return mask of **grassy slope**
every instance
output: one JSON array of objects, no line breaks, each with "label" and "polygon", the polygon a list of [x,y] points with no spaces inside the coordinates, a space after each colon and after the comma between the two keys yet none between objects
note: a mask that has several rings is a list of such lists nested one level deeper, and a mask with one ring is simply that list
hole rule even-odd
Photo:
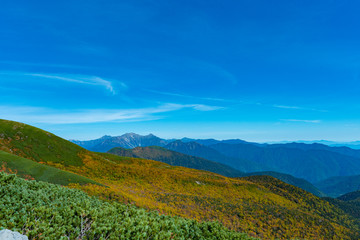
[{"label": "grassy slope", "polygon": [[95,184],[99,184],[94,181],[85,177],[61,170],[57,168],[35,162],[31,160],[1,151],[0,152],[0,162],[1,170],[8,172],[16,173],[20,176],[27,178],[58,184],[63,185],[69,185],[70,183],[89,184],[87,183]]},{"label": "grassy slope", "polygon": [[66,165],[79,166],[83,165],[82,160],[79,156],[79,153],[85,152],[86,150],[74,144],[70,144],[67,140],[63,139],[43,130],[21,123],[4,120],[0,120],[0,149],[7,152],[39,162],[45,161],[59,163]]},{"label": "grassy slope", "polygon": [[0,228],[7,228],[15,230],[27,235],[31,239],[108,239],[112,240],[119,239],[212,239],[226,239],[251,240],[248,236],[228,230],[218,223],[198,222],[181,218],[161,216],[156,212],[147,212],[129,205],[107,202],[91,197],[80,191],[66,188],[47,183],[34,181],[28,181],[0,172]]},{"label": "grassy slope", "polygon": [[[282,188],[277,188],[270,183],[277,179],[265,181],[262,185],[263,178],[259,178],[258,182],[254,182],[255,176],[251,179],[234,179],[208,172],[180,167],[175,167],[159,162],[134,158],[119,157],[114,155],[94,153],[85,150],[67,141],[39,129],[13,122],[5,121],[0,121],[0,144],[2,149],[23,156],[84,176],[107,186],[85,185],[72,185],[88,192],[108,199],[134,203],[139,206],[150,209],[155,209],[162,213],[181,216],[199,220],[218,220],[229,228],[267,239],[279,238],[286,239],[295,237],[313,239],[357,239],[353,236],[358,230],[352,220],[340,210],[332,205],[302,190],[283,183]],[[295,188],[298,194],[292,195]],[[66,154],[60,155],[63,150]]]}]

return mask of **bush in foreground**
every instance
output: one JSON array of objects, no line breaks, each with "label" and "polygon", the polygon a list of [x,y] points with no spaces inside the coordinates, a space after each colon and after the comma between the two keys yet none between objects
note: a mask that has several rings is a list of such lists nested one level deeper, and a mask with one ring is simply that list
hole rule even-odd
[{"label": "bush in foreground", "polygon": [[26,235],[31,239],[245,239],[253,239],[244,234],[231,231],[218,223],[212,222],[199,222],[182,218],[160,215],[156,212],[149,212],[130,205],[103,201],[87,195],[79,190],[70,189],[49,183],[25,180],[12,175],[0,172],[0,228],[16,230]]}]

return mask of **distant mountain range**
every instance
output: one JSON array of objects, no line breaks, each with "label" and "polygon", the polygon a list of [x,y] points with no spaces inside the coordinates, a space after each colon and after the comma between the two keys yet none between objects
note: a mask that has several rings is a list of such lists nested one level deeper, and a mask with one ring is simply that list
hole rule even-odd
[{"label": "distant mountain range", "polygon": [[167,140],[159,138],[151,134],[144,136],[133,133],[127,133],[121,136],[113,137],[106,135],[98,139],[88,141],[84,141],[70,140],[72,142],[84,148],[92,151],[101,152],[106,152],[115,147],[132,148],[143,146],[143,147],[150,146],[164,146],[172,140]]},{"label": "distant mountain range", "polygon": [[300,140],[296,141],[289,141],[271,142],[271,144],[279,143],[277,144],[294,143],[292,142],[300,143],[311,144],[316,143],[330,146],[335,147],[347,147],[355,149],[360,149],[360,141],[345,142],[341,142],[322,140],[317,140],[311,141],[303,140]]},{"label": "distant mountain range", "polygon": [[[209,145],[205,146],[197,142],[184,142],[177,140],[167,144],[164,148],[174,151],[189,155],[203,158],[225,164],[235,168],[241,171],[246,172],[263,171],[264,167],[259,165],[255,162],[244,158],[238,158],[227,155],[226,153],[224,154],[211,147],[215,145]],[[231,164],[235,162],[237,164]],[[245,144],[248,145],[250,144]]]},{"label": "distant mountain range", "polygon": [[88,141],[71,141],[89,150],[101,152],[106,152],[115,147],[120,147],[129,149],[137,147],[158,146],[174,151],[227,165],[240,171],[245,172],[271,171],[284,173],[292,175],[298,178],[303,178],[313,183],[319,182],[331,177],[340,176],[345,176],[360,175],[360,150],[344,147],[332,147],[327,145],[316,143],[309,144],[301,143],[267,144],[261,144],[248,142],[238,139],[226,140],[204,139],[196,139],[184,138],[180,140],[172,139],[169,140],[160,138],[151,134],[144,136],[132,133],[128,133],[121,136],[115,137],[105,136],[99,139]]},{"label": "distant mountain range", "polygon": [[[304,144],[296,144],[298,143],[280,145],[280,144],[275,145],[259,146],[248,144],[225,144],[221,143],[219,144],[211,145],[210,147],[227,156],[238,159],[244,159],[255,162],[258,166],[262,166],[262,171],[275,171],[290,174],[296,177],[304,178],[311,182],[317,182],[333,176],[342,176],[355,175],[360,173],[360,158],[350,156],[358,153],[348,153],[347,155],[338,153],[336,148],[332,151],[323,149],[318,149],[318,144],[307,146],[308,150],[304,148]],[[221,162],[236,168],[237,162]]]}]

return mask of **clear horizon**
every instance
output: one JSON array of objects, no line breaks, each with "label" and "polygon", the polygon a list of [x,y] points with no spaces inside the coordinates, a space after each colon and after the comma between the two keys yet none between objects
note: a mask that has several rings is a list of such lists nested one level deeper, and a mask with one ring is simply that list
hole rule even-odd
[{"label": "clear horizon", "polygon": [[275,3],[262,0],[248,1],[151,1],[87,1],[35,2],[15,0],[4,3],[0,11],[1,32],[0,47],[0,118],[23,122],[46,130],[66,139],[90,140],[106,135],[116,136],[129,132],[144,134],[152,133],[162,138],[204,138],[227,139],[236,138],[256,142],[291,141],[321,139],[340,142],[360,141],[360,58],[360,34],[358,30],[360,2],[348,1],[279,1]]}]

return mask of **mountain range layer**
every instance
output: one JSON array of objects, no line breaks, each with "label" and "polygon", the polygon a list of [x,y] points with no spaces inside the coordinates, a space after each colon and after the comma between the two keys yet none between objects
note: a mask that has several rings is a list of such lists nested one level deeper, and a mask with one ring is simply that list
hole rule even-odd
[{"label": "mountain range layer", "polygon": [[116,137],[105,136],[100,139],[89,141],[73,141],[73,142],[90,150],[104,152],[108,151],[114,147],[130,148],[152,146],[160,146],[181,153],[202,158],[224,164],[243,172],[253,172],[266,171],[279,172],[292,175],[298,178],[303,178],[313,183],[323,181],[331,177],[358,175],[360,174],[360,150],[353,149],[346,147],[331,147],[323,144],[315,143],[311,144],[297,143],[275,144],[262,144],[252,143],[237,139],[233,140],[224,140],[220,141],[212,139],[191,139],[185,138],[181,140],[168,140],[159,138],[153,135],[143,136],[131,133]]}]

